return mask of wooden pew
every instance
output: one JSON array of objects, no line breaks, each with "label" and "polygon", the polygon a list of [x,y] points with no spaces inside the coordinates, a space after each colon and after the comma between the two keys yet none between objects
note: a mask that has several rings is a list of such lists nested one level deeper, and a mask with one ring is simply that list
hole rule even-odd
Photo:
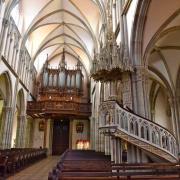
[{"label": "wooden pew", "polygon": [[6,156],[0,155],[0,176],[2,177],[6,177],[7,169],[7,163],[8,157]]},{"label": "wooden pew", "polygon": [[[10,149],[0,150],[0,178],[5,176],[8,175],[8,176],[15,173],[36,162],[46,157],[47,155],[47,150],[45,149],[41,149],[23,148],[12,148],[14,149]],[[5,158],[5,159],[2,158],[6,157]]]}]

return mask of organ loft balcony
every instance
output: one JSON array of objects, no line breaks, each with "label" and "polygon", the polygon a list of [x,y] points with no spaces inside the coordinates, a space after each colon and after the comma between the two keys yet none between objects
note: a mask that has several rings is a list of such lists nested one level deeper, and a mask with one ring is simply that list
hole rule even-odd
[{"label": "organ loft balcony", "polygon": [[90,101],[88,95],[89,90],[87,85],[84,81],[84,76],[82,72],[82,65],[80,61],[78,61],[74,69],[68,69],[65,59],[65,53],[64,50],[61,61],[59,64],[58,68],[51,68],[48,63],[48,60],[44,65],[42,71],[40,75],[39,79],[36,84],[36,92],[37,96],[35,101],[29,101],[27,105],[27,114],[33,117],[40,118],[47,118],[66,117],[87,118],[91,115],[91,106]]}]

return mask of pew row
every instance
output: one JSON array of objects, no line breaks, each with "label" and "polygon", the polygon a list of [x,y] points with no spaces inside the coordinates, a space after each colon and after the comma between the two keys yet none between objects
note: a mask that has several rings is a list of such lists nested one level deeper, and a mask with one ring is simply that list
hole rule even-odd
[{"label": "pew row", "polygon": [[20,171],[21,170],[30,165],[42,159],[47,157],[47,149],[43,149],[25,148],[11,148],[13,149],[8,149],[0,150],[0,177],[6,177]]}]

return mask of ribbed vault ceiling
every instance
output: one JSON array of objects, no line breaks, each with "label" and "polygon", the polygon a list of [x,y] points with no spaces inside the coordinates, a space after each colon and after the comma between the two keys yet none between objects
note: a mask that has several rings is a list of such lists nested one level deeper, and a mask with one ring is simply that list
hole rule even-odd
[{"label": "ribbed vault ceiling", "polygon": [[104,5],[102,1],[90,0],[36,0],[23,0],[20,5],[22,9],[22,13],[24,17],[24,27],[23,31],[26,42],[26,46],[28,49],[33,59],[38,70],[40,70],[48,54],[49,60],[57,56],[57,54],[61,55],[63,48],[73,57],[79,57],[88,73],[93,56],[94,49],[98,48],[98,37],[102,23],[105,19]]},{"label": "ribbed vault ceiling", "polygon": [[[180,75],[180,40],[179,36],[180,32],[180,0],[173,0],[171,4],[170,1],[157,0],[159,1],[152,1],[149,7],[146,23],[144,34],[144,48],[146,47],[146,52],[150,49],[150,55],[148,59],[147,63],[151,72],[155,75],[155,79],[159,81],[160,80],[156,78],[157,76],[161,79],[162,83],[174,93],[177,91],[178,84],[179,82],[178,78]],[[159,9],[162,4],[163,2],[163,8]],[[161,11],[161,13],[158,12]]]}]

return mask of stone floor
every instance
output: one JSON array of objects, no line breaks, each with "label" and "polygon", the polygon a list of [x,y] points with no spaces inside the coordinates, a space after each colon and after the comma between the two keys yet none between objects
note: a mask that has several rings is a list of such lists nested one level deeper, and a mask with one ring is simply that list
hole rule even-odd
[{"label": "stone floor", "polygon": [[49,171],[51,171],[54,166],[56,165],[60,158],[59,156],[49,156],[49,157],[36,163],[33,165],[21,171],[13,176],[11,176],[7,179],[10,180],[46,180],[48,179],[48,175]]}]

